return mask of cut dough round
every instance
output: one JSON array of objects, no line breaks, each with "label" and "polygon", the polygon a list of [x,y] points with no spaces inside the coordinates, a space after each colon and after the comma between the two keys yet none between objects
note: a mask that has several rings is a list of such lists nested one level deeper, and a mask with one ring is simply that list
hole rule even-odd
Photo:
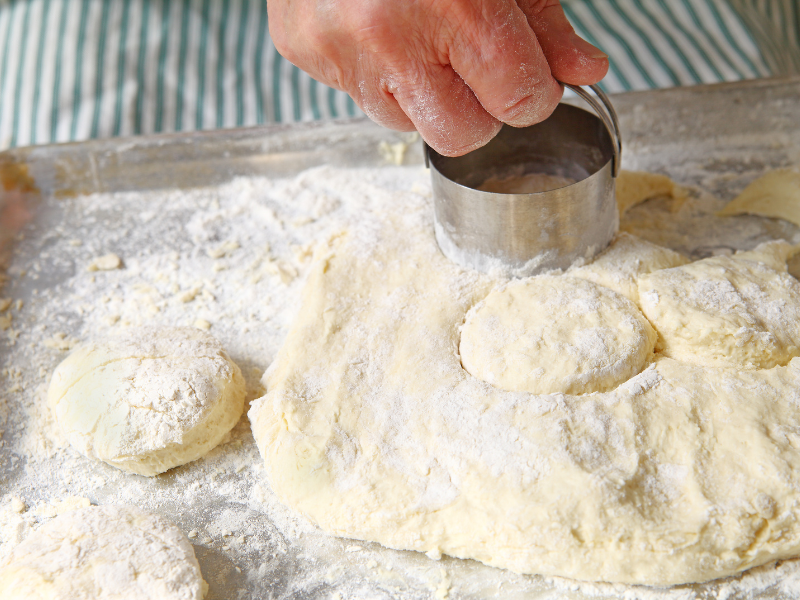
[{"label": "cut dough round", "polygon": [[780,257],[769,254],[784,248],[772,245],[730,257],[713,257],[679,267],[643,275],[639,280],[640,304],[644,313],[659,333],[657,348],[663,355],[682,361],[705,366],[725,366],[755,369],[787,364],[792,358],[800,355],[800,282],[787,273],[772,268]]},{"label": "cut dough round", "polygon": [[245,383],[240,371],[215,338],[194,328],[142,328],[128,330],[123,336],[78,347],[55,370],[48,393],[48,402],[60,427],[73,447],[83,454],[129,472],[151,476],[199,458],[219,443],[240,418],[244,407]]},{"label": "cut dough round", "polygon": [[0,597],[6,600],[30,600],[35,597],[53,600],[96,600],[129,598],[139,600],[202,600],[205,585],[191,544],[181,531],[161,517],[145,513],[134,507],[109,505],[88,507],[66,513],[44,525],[13,549],[4,564],[0,565]]},{"label": "cut dough round", "polygon": [[581,394],[612,389],[640,371],[651,354],[656,340],[655,332],[636,306],[629,300],[609,289],[581,279],[546,275],[515,281],[494,290],[468,313],[462,331],[459,349],[463,367],[474,376],[507,391],[523,391],[540,394],[557,393]]}]

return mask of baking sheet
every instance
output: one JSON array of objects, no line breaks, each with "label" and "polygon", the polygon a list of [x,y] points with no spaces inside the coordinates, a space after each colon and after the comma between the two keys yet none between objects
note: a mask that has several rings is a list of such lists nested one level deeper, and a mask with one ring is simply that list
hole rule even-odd
[{"label": "baking sheet", "polygon": [[[170,190],[200,189],[198,199],[240,176],[290,177],[312,166],[382,167],[399,158],[419,171],[422,161],[421,145],[406,134],[395,134],[364,120],[110,140],[0,152],[0,249],[8,277],[0,296],[23,301],[10,330],[20,333],[19,342],[0,331],[0,429],[4,430],[0,452],[0,499],[20,496],[28,507],[19,522],[36,525],[54,513],[53,504],[69,496],[87,497],[96,504],[126,500],[167,516],[189,533],[210,589],[208,598],[445,598],[636,598],[789,598],[786,582],[800,577],[794,561],[764,568],[743,578],[664,590],[618,586],[596,586],[515,574],[447,557],[437,562],[420,555],[323,535],[276,501],[259,472],[259,459],[244,418],[224,446],[207,458],[152,479],[127,475],[63,451],[50,461],[32,460],[21,451],[30,404],[63,352],[56,348],[22,348],[26,332],[44,325],[33,320],[37,300],[74,277],[80,265],[70,257],[50,255],[58,240],[91,239],[93,231],[113,232],[120,247],[180,248],[187,243],[178,220],[192,216],[175,211],[157,227],[136,228],[143,206],[119,196],[119,204],[83,214],[75,210],[88,194],[163,190],[166,196],[151,195],[149,211],[159,214]],[[731,198],[764,170],[800,164],[800,79],[793,78],[626,94],[612,98],[620,116],[624,143],[623,168],[661,172],[702,192],[694,211],[679,222],[672,217],[673,206],[661,199],[631,211],[624,223],[648,237],[697,257],[753,246],[775,236],[796,239],[797,229],[779,221],[742,216],[737,228],[720,227],[712,208]],[[258,376],[268,362],[271,349],[258,361],[243,350],[236,358],[248,376],[252,395],[256,393]],[[53,315],[65,344],[81,330],[80,313]],[[35,358],[36,373],[7,372],[24,351]],[[201,486],[204,493],[181,496],[180,489]]]}]

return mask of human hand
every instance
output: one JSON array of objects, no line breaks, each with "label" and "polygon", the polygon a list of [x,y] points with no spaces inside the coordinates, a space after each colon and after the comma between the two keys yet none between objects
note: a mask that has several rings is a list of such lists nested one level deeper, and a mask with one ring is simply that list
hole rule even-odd
[{"label": "human hand", "polygon": [[563,91],[559,82],[581,85],[599,82],[608,70],[607,56],[575,34],[557,0],[268,0],[269,29],[276,48],[287,59],[319,81],[348,93],[369,117],[383,126],[402,131],[418,130],[427,143],[443,155],[459,156],[485,144],[499,131],[503,123],[521,127],[542,121],[556,108]]}]

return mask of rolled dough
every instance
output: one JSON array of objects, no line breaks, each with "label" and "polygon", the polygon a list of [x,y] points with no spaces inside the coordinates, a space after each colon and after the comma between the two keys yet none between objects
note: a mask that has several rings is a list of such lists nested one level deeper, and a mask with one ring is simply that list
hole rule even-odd
[{"label": "rolled dough", "polygon": [[27,600],[43,598],[50,600],[202,600],[205,585],[192,546],[180,530],[159,516],[148,514],[134,507],[110,505],[88,507],[65,513],[44,525],[13,549],[6,561],[0,565],[0,597],[4,600]]},{"label": "rolled dough", "polygon": [[[459,269],[438,253],[426,205],[399,215],[365,215],[356,228],[332,240],[308,277],[301,308],[281,351],[263,378],[268,394],[253,402],[249,415],[272,489],[282,500],[334,535],[378,542],[389,547],[472,559],[518,572],[565,576],[585,580],[665,585],[711,580],[800,552],[800,357],[767,369],[701,366],[658,355],[639,372],[612,390],[577,396],[563,393],[543,394],[501,390],[464,371],[458,352],[460,328],[468,311],[501,282],[484,275]],[[732,257],[735,268],[750,269],[753,262]],[[635,265],[635,255],[608,264]],[[625,282],[635,268],[616,270]]]},{"label": "rolled dough", "polygon": [[510,282],[494,290],[468,312],[462,329],[459,350],[462,364],[468,373],[501,389],[542,394],[559,392],[577,394],[611,390],[638,372],[651,356],[657,335],[635,304],[612,290],[578,278],[545,275]]},{"label": "rolled dough", "polygon": [[[661,354],[684,362],[709,366],[762,369],[786,364],[800,353],[800,282],[786,272],[784,249],[792,249],[789,244],[774,245],[729,257],[723,256],[713,257],[678,267],[642,275],[639,279],[639,295],[643,312],[659,331],[658,349]],[[773,268],[782,253],[784,257],[780,270]]]},{"label": "rolled dough", "polygon": [[689,262],[686,257],[669,249],[656,245],[624,232],[619,232],[609,247],[588,264],[572,266],[567,274],[571,276],[588,280],[610,289],[624,296],[636,304],[639,300],[638,279],[640,275],[662,269],[679,266]]},{"label": "rolled dough", "polygon": [[48,402],[59,426],[73,447],[83,454],[129,472],[151,476],[199,458],[219,443],[240,418],[244,407],[245,383],[239,369],[215,338],[194,328],[167,327],[163,328],[132,328],[118,337],[79,346],[55,369],[48,392]]}]

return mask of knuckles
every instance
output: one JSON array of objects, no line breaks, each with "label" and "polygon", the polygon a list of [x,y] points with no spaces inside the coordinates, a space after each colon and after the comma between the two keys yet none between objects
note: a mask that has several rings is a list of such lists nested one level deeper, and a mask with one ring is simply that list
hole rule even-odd
[{"label": "knuckles", "polygon": [[[512,93],[496,93],[470,102],[454,93],[446,94],[431,93],[438,82],[428,71],[451,67],[451,50],[460,43],[479,49],[476,59],[493,64],[501,73],[506,67],[515,68],[513,58],[529,41],[526,34],[522,39],[506,28],[494,29],[486,20],[500,22],[508,10],[523,11],[529,19],[559,2],[554,0],[351,0],[268,0],[270,34],[277,50],[289,61],[330,85],[349,92],[371,118],[395,129],[410,129],[412,120],[419,125],[427,122],[427,139],[443,154],[458,155],[483,145],[496,134],[503,122],[516,126],[529,125],[547,118],[560,100],[560,87],[545,69],[530,67],[523,77],[518,72],[511,78],[520,82]],[[399,109],[398,99],[411,120]],[[459,125],[454,128],[446,127],[448,122]]]}]

